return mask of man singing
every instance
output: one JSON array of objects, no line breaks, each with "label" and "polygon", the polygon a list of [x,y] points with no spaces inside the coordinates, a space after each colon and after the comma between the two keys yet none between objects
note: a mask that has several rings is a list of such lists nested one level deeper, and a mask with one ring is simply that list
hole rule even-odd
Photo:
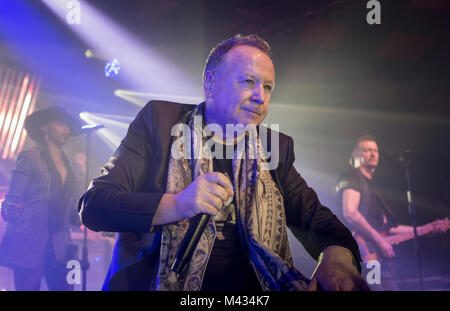
[{"label": "man singing", "polygon": [[[294,168],[294,150],[292,138],[281,133],[274,132],[260,125],[267,115],[271,95],[275,85],[275,73],[269,45],[256,35],[242,36],[238,35],[220,43],[210,53],[203,72],[204,102],[198,105],[186,105],[170,102],[152,101],[145,106],[130,125],[126,136],[108,163],[104,165],[101,176],[93,180],[88,190],[80,200],[79,213],[84,224],[92,230],[119,232],[112,262],[103,289],[140,290],[313,290],[320,288],[327,290],[359,290],[368,288],[359,272],[360,256],[357,245],[350,232],[326,207],[322,206],[316,194]],[[212,215],[185,269],[179,274],[170,269],[193,218],[200,214]],[[288,226],[318,264],[311,281],[294,267],[286,229]],[[275,168],[268,165],[269,159],[263,155],[269,150],[279,161]],[[263,138],[278,136],[277,142]],[[243,131],[229,130],[243,127]]]}]

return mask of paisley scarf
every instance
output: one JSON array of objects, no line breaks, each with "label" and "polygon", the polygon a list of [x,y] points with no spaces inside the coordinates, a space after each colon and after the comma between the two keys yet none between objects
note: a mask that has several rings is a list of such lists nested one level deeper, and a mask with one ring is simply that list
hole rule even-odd
[{"label": "paisley scarf", "polygon": [[[260,283],[263,290],[305,290],[309,280],[294,267],[286,228],[286,219],[282,196],[268,169],[262,169],[262,165],[265,161],[259,137],[255,127],[253,131],[246,132],[241,141],[243,148],[237,148],[232,161],[236,216],[240,237],[244,242],[247,255]],[[159,263],[156,282],[156,290],[173,290],[196,291],[201,289],[202,281],[216,237],[215,221],[227,216],[220,213],[212,219],[212,217],[200,239],[187,268],[180,275],[170,270],[177,251],[188,229],[191,219],[185,219],[163,226],[162,233]],[[213,159],[207,147],[206,137],[203,133],[204,122],[199,126],[194,126],[196,117],[204,120],[204,112],[205,106],[203,102],[192,111],[188,113],[179,121],[179,125],[187,124],[190,132],[186,141],[186,133],[180,131],[177,138],[179,143],[184,137],[184,143],[172,144],[172,149],[168,172],[166,193],[177,193],[185,189],[199,176],[213,171]]]}]

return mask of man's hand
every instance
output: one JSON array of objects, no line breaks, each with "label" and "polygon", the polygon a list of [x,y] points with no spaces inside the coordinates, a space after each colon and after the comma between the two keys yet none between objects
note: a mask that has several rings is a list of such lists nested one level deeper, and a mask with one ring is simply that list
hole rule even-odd
[{"label": "man's hand", "polygon": [[205,213],[214,216],[218,214],[219,210],[223,207],[223,203],[227,201],[229,197],[234,197],[234,192],[231,182],[228,177],[221,173],[215,172],[211,172],[198,177],[185,189],[175,194],[164,193],[152,222],[152,226],[161,225],[178,221],[184,219],[190,218],[200,213]]},{"label": "man's hand", "polygon": [[190,218],[200,213],[204,213],[216,216],[221,208],[223,207],[223,203],[228,200],[229,197],[234,195],[233,187],[228,177],[221,173],[215,172],[211,172],[198,177],[184,190],[176,194],[176,199],[177,211],[181,218]]},{"label": "man's hand", "polygon": [[392,245],[383,238],[381,238],[375,242],[382,253],[384,257],[389,258],[393,258],[395,255]]},{"label": "man's hand", "polygon": [[351,291],[370,290],[367,284],[356,268],[353,263],[353,256],[349,250],[343,247],[337,246],[329,246],[321,254],[319,258],[319,262],[308,288],[309,291],[317,290],[318,283],[325,291]]}]

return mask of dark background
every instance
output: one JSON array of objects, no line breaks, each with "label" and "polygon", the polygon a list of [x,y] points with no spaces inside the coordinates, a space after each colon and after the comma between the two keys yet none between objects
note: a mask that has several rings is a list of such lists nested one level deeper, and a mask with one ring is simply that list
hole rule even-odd
[{"label": "dark background", "polygon": [[[37,101],[37,108],[60,104],[74,113],[85,111],[134,117],[140,107],[113,95],[115,89],[192,96],[201,96],[201,75],[204,61],[212,47],[221,41],[238,33],[244,34],[257,33],[272,45],[276,73],[276,85],[266,123],[280,123],[280,130],[294,137],[296,156],[295,166],[319,195],[323,204],[335,211],[337,207],[333,187],[338,174],[346,168],[356,137],[363,134],[375,135],[382,153],[376,180],[399,221],[404,224],[410,224],[405,192],[406,184],[404,167],[394,158],[386,154],[410,149],[412,164],[412,185],[419,225],[450,215],[450,91],[449,87],[450,59],[450,1],[440,0],[381,1],[381,25],[367,25],[367,1],[245,1],[131,0],[85,1],[99,12],[135,37],[143,45],[161,56],[183,74],[183,78],[162,77],[161,69],[149,70],[138,86],[120,75],[110,80],[103,75],[104,60],[84,58],[84,51],[91,46],[73,30],[78,25],[69,25],[40,1],[2,0],[0,6],[0,65],[41,75],[42,85]],[[448,233],[431,238],[420,238],[427,289],[450,288],[450,249]],[[396,248],[400,264],[397,272],[405,279],[417,278],[416,260],[410,240]],[[94,137],[95,148],[90,169],[92,176],[97,176],[100,167],[113,152],[99,138]],[[298,243],[292,242],[296,265],[308,275],[315,265]],[[1,186],[7,186],[12,162],[2,161]],[[83,151],[85,147],[83,138],[76,138],[69,151]],[[414,289],[417,284],[413,281],[402,284],[404,289]],[[111,32],[112,37],[120,44],[122,37]],[[138,48],[134,46],[121,46],[124,51]],[[98,33],[99,42],[105,34]],[[126,66],[120,69],[126,73]]]}]

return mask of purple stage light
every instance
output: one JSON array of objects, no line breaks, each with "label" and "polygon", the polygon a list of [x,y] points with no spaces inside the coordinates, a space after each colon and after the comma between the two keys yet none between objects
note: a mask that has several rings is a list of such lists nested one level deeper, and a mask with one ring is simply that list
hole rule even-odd
[{"label": "purple stage light", "polygon": [[105,76],[109,78],[112,77],[119,75],[120,67],[119,61],[115,58],[112,60],[107,62],[104,69]]}]

